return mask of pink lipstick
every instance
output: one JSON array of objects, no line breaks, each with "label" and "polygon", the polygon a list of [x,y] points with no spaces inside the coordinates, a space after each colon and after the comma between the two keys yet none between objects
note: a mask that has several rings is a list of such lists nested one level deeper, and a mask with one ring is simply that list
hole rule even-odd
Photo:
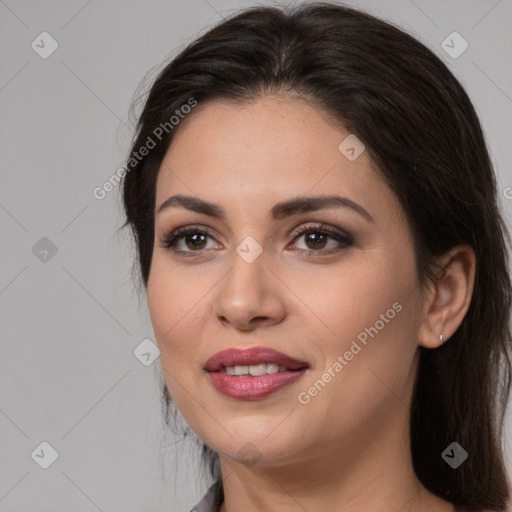
[{"label": "pink lipstick", "polygon": [[285,386],[301,378],[309,367],[308,363],[269,348],[261,347],[255,347],[248,349],[229,349],[219,352],[210,358],[205,365],[205,369],[209,374],[212,384],[220,393],[231,398],[242,400],[255,400],[263,398],[275,392]]}]

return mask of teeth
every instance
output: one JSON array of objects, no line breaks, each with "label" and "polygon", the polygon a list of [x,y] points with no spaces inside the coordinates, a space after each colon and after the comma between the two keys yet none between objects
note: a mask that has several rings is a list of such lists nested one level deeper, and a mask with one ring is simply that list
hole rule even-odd
[{"label": "teeth", "polygon": [[[271,374],[277,373],[280,369],[280,368],[277,364],[271,363],[267,363],[266,366],[266,373]],[[285,371],[286,369],[286,367],[280,367],[285,369],[280,371]]]},{"label": "teeth", "polygon": [[288,371],[287,367],[282,365],[278,365],[274,363],[264,363],[260,364],[246,366],[234,366],[226,367],[225,370],[228,375],[235,376],[249,375],[254,376],[261,376],[267,374],[274,374],[280,372]]},{"label": "teeth", "polygon": [[249,370],[247,371],[253,376],[261,376],[266,374],[266,366],[268,366],[264,363],[260,364],[254,365],[249,366]]},{"label": "teeth", "polygon": [[236,376],[245,375],[249,373],[249,367],[247,366],[235,366],[234,368],[235,374]]}]

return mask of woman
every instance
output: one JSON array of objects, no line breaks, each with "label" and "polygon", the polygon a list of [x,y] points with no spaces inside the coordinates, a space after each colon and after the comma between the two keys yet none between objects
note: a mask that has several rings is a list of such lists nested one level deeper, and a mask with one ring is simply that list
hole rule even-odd
[{"label": "woman", "polygon": [[510,277],[508,273],[507,232],[497,204],[495,178],[477,115],[465,91],[444,64],[425,46],[396,27],[360,11],[328,3],[314,3],[287,10],[267,7],[247,9],[218,24],[183,50],[156,78],[140,116],[123,187],[124,212],[137,244],[137,261],[160,354],[164,378],[163,396],[168,420],[174,404],[203,443],[203,458],[215,482],[196,510],[230,512],[237,510],[450,511],[506,510],[510,491],[501,447],[503,418],[510,385]]}]

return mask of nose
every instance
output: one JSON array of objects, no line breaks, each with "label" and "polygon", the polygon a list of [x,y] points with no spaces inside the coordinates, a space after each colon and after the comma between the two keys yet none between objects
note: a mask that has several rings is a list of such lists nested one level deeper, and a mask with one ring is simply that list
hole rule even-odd
[{"label": "nose", "polygon": [[240,331],[250,331],[258,327],[270,326],[281,322],[286,315],[285,299],[280,281],[268,267],[264,253],[251,263],[247,263],[237,253],[234,257],[232,268],[221,282],[218,289],[214,309],[217,319],[225,326],[230,326]]}]

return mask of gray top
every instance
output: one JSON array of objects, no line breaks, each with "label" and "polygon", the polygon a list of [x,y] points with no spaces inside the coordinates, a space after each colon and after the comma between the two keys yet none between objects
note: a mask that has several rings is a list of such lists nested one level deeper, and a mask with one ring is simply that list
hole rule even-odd
[{"label": "gray top", "polygon": [[214,491],[215,485],[214,483],[208,490],[199,503],[198,502],[195,506],[188,509],[188,512],[219,512],[219,509],[214,507],[214,501],[215,495]]}]

